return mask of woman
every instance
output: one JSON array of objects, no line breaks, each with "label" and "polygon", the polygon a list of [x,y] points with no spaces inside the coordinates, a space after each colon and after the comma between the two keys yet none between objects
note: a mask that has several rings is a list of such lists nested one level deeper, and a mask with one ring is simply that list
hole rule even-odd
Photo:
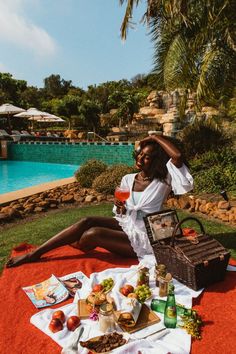
[{"label": "woman", "polygon": [[[37,260],[45,253],[55,248],[69,244],[85,252],[92,250],[97,247],[101,247],[126,257],[136,257],[141,258],[147,254],[152,254],[152,249],[147,236],[143,220],[143,216],[149,213],[161,210],[163,204],[172,189],[175,194],[183,194],[189,191],[193,188],[193,182],[192,177],[189,173],[187,168],[183,163],[180,151],[168,140],[161,136],[151,135],[140,142],[139,150],[136,154],[136,167],[140,172],[124,176],[121,182],[121,186],[129,187],[130,192],[130,196],[125,205],[116,199],[114,208],[115,218],[109,217],[89,217],[81,219],[80,221],[59,233],[30,253],[10,259],[7,263],[7,267],[13,267],[28,262],[32,262]],[[126,216],[122,218],[118,215],[122,212]]]}]

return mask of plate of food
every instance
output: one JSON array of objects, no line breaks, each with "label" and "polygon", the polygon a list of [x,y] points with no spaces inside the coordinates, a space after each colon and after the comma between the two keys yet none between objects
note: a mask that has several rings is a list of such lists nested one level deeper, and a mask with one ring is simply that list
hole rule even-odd
[{"label": "plate of food", "polygon": [[123,296],[130,298],[135,298],[141,303],[143,303],[150,298],[151,298],[152,294],[151,290],[149,286],[144,284],[145,285],[140,285],[136,287],[133,286],[129,284],[126,284],[120,288],[119,291]]},{"label": "plate of food", "polygon": [[106,294],[110,292],[114,286],[114,280],[111,278],[106,278],[101,281],[101,282],[93,284],[92,288],[92,292],[95,293],[99,292],[102,293]]},{"label": "plate of food", "polygon": [[86,341],[80,341],[79,343],[82,348],[87,348],[90,352],[95,353],[108,353],[117,348],[124,345],[128,342],[129,337],[130,336],[124,333],[113,332],[111,333],[106,334],[99,336],[93,337]]}]

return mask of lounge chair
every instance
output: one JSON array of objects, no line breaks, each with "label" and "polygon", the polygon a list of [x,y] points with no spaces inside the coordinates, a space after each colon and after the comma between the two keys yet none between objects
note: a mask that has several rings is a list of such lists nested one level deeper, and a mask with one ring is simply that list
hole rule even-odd
[{"label": "lounge chair", "polygon": [[35,139],[34,136],[33,136],[26,131],[22,132],[21,132],[17,130],[12,130],[12,134],[11,135],[14,141],[24,140],[23,141],[29,140],[33,140]]},{"label": "lounge chair", "polygon": [[0,129],[0,140],[12,140],[12,139],[11,135],[6,132],[6,130]]}]

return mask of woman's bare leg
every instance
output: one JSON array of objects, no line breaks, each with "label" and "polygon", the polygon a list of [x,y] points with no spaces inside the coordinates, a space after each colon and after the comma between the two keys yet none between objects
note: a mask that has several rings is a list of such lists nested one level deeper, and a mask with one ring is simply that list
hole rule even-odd
[{"label": "woman's bare leg", "polygon": [[87,252],[97,247],[101,247],[113,253],[121,255],[125,257],[137,257],[131,245],[127,235],[121,230],[114,230],[104,227],[93,227],[86,231],[77,243],[76,247],[85,252]]},{"label": "woman's bare leg", "polygon": [[[53,237],[31,252],[24,255],[12,258],[7,262],[7,267],[11,267],[23,264],[29,262],[33,262],[37,260],[45,253],[51,250],[65,245],[70,244],[76,243],[77,248],[79,246],[78,243],[85,232],[92,228],[100,227],[104,227],[111,231],[114,230],[119,231],[125,235],[122,230],[118,223],[114,218],[104,217],[88,217],[82,219],[75,224],[62,231]],[[90,242],[92,242],[91,238],[90,236]]]}]

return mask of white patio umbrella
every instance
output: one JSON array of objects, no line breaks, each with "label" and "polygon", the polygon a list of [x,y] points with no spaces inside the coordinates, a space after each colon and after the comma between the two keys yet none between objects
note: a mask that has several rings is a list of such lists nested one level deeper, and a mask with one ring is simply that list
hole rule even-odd
[{"label": "white patio umbrella", "polygon": [[8,103],[7,103],[0,105],[0,114],[3,115],[7,115],[8,124],[9,128],[11,128],[10,119],[10,115],[13,115],[17,113],[24,112],[25,110],[21,108]]},{"label": "white patio umbrella", "polygon": [[41,119],[37,119],[38,122],[64,122],[65,120],[60,117],[56,116],[57,115],[49,114],[48,112],[48,115],[40,118]]},{"label": "white patio umbrella", "polygon": [[24,117],[29,119],[30,120],[37,120],[41,118],[49,115],[49,113],[41,111],[35,108],[30,108],[24,112],[13,115],[16,117]]},{"label": "white patio umbrella", "polygon": [[[41,111],[35,108],[29,108],[27,111],[13,115],[16,117],[21,117],[28,118],[28,120],[32,121],[37,121],[37,120],[46,116],[50,114],[49,113]],[[32,123],[32,128],[33,126],[33,122]]]}]

